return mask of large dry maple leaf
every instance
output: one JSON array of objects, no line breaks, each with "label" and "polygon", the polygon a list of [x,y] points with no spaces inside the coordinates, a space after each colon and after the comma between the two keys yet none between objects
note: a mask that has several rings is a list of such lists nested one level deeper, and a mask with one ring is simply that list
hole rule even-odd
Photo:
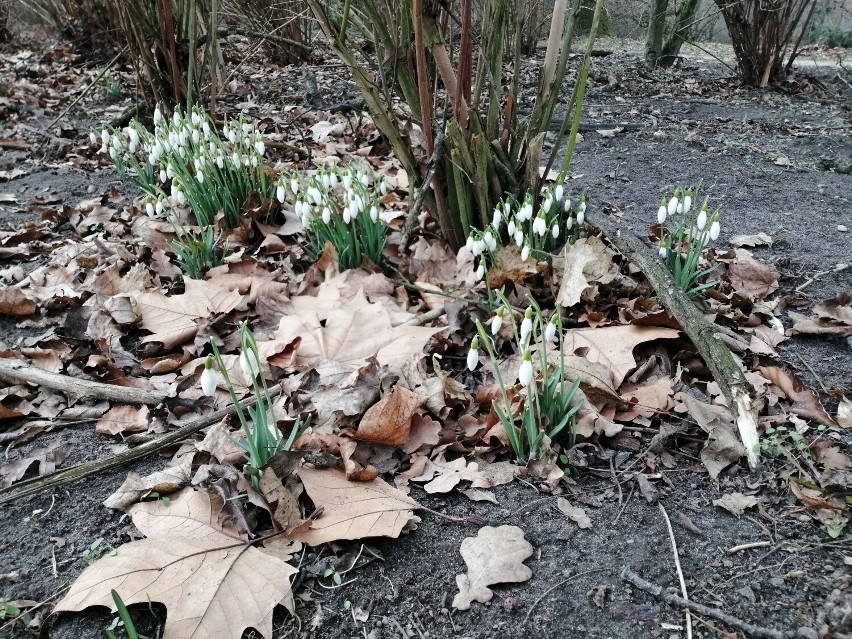
[{"label": "large dry maple leaf", "polygon": [[75,611],[97,605],[115,609],[110,590],[115,589],[126,604],[153,602],[163,603],[168,610],[163,639],[240,639],[247,628],[255,628],[262,636],[271,639],[273,608],[291,595],[290,578],[298,572],[278,555],[265,552],[223,532],[216,524],[218,513],[208,494],[187,489],[175,495],[168,506],[160,502],[143,502],[128,510],[134,523],[148,538],[120,546],[114,555],[105,557],[85,569],[56,607],[56,611]]},{"label": "large dry maple leaf", "polygon": [[318,360],[332,360],[354,371],[374,355],[381,365],[387,365],[391,370],[399,371],[407,358],[414,354],[422,354],[425,345],[432,335],[443,329],[411,326],[393,326],[387,309],[381,304],[371,303],[360,293],[347,302],[339,301],[329,310],[325,318],[314,309],[297,303],[297,298],[293,299],[296,314],[282,317],[275,338],[285,340],[301,337],[302,341],[297,352],[296,365],[307,365]]}]

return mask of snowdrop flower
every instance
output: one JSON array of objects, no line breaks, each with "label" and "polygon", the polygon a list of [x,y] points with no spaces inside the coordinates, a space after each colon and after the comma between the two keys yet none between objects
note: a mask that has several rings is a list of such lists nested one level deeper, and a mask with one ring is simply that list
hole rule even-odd
[{"label": "snowdrop flower", "polygon": [[174,178],[174,173],[171,164],[166,165],[166,172],[167,176],[170,180]]},{"label": "snowdrop flower", "polygon": [[520,329],[520,342],[525,343],[532,329],[532,317],[533,311],[531,307],[528,307],[525,312],[524,318],[521,324]]},{"label": "snowdrop flower", "polygon": [[283,183],[279,182],[276,189],[276,198],[280,203],[284,203],[286,196],[286,190]]},{"label": "snowdrop flower", "polygon": [[322,215],[322,220],[324,224],[328,225],[330,222],[331,217],[331,213],[330,209],[327,206],[323,208]]},{"label": "snowdrop flower", "polygon": [[322,199],[322,195],[318,188],[312,185],[308,188],[307,193],[308,198],[312,204],[318,204]]},{"label": "snowdrop flower", "polygon": [[379,212],[379,210],[377,206],[373,205],[370,210],[370,216],[371,220],[375,223],[378,222]]},{"label": "snowdrop flower", "polygon": [[111,159],[116,160],[118,155],[118,153],[115,147],[110,147],[109,152]]},{"label": "snowdrop flower", "polygon": [[684,197],[683,204],[684,213],[688,213],[691,209],[692,205],[692,201],[691,190],[689,190]]},{"label": "snowdrop flower", "polygon": [[335,172],[331,172],[329,175],[329,188],[332,189],[336,188],[339,182],[337,174]]},{"label": "snowdrop flower", "polygon": [[251,124],[246,122],[242,124],[242,130],[244,135],[248,135],[251,131],[252,129]]},{"label": "snowdrop flower", "polygon": [[718,237],[720,233],[720,224],[719,217],[718,213],[714,213],[710,229],[709,234],[710,239],[715,241]]},{"label": "snowdrop flower", "polygon": [[162,123],[163,117],[162,113],[159,107],[156,107],[154,112],[153,119],[155,125],[158,125]]},{"label": "snowdrop flower", "polygon": [[502,221],[502,212],[499,206],[493,211],[492,221],[492,225],[495,229],[499,229],[500,225]]},{"label": "snowdrop flower", "polygon": [[382,196],[386,196],[389,191],[389,187],[387,181],[382,177],[379,183],[379,190]]},{"label": "snowdrop flower", "polygon": [[502,325],[504,313],[504,307],[498,308],[494,317],[491,323],[491,332],[493,336],[496,336],[499,332]]},{"label": "snowdrop flower", "polygon": [[196,145],[200,142],[201,138],[201,134],[199,130],[197,129],[193,129],[191,134],[191,138],[194,144],[196,144]]},{"label": "snowdrop flower", "polygon": [[516,224],[514,218],[510,218],[507,225],[508,233],[510,237],[514,237],[516,230]]},{"label": "snowdrop flower", "polygon": [[203,393],[207,396],[214,396],[217,388],[217,377],[212,368],[213,361],[211,356],[208,356],[205,360],[204,369],[200,378],[200,385]]},{"label": "snowdrop flower", "polygon": [[164,203],[162,199],[158,199],[155,206],[155,211],[158,216],[162,215],[164,211]]},{"label": "snowdrop flower", "polygon": [[474,371],[479,363],[479,355],[478,351],[479,347],[479,341],[478,336],[474,336],[473,340],[472,340],[470,349],[467,356],[467,366],[470,371]]},{"label": "snowdrop flower", "polygon": [[231,156],[232,164],[236,167],[241,166],[242,163],[240,154],[236,151],[234,151]]},{"label": "snowdrop flower", "polygon": [[180,112],[176,111],[173,113],[172,120],[174,125],[176,126],[180,126],[181,122],[181,117]]},{"label": "snowdrop flower", "polygon": [[131,140],[128,146],[128,148],[131,154],[135,154],[138,149],[138,143]]},{"label": "snowdrop flower", "polygon": [[250,379],[255,379],[260,372],[260,366],[254,351],[249,349],[244,351],[240,354],[239,361],[240,366],[245,376]]},{"label": "snowdrop flower", "polygon": [[665,223],[667,216],[667,209],[664,197],[658,210],[657,217],[658,224],[662,225]]},{"label": "snowdrop flower", "polygon": [[204,175],[202,171],[198,170],[196,173],[196,179],[199,183],[203,183],[204,181]]},{"label": "snowdrop flower", "polygon": [[201,120],[201,119],[197,111],[193,110],[191,114],[191,122],[196,126],[200,124]]},{"label": "snowdrop flower", "polygon": [[508,201],[503,204],[503,211],[504,217],[508,218],[511,213],[511,205]]},{"label": "snowdrop flower", "polygon": [[707,221],[707,215],[706,208],[702,208],[697,216],[696,225],[699,231],[703,231],[706,225]]},{"label": "snowdrop flower", "polygon": [[548,195],[545,199],[542,206],[542,210],[545,214],[549,213],[550,210],[552,206],[553,202],[552,196],[549,193]]},{"label": "snowdrop flower", "polygon": [[678,212],[679,199],[676,193],[669,201],[667,207],[667,211],[670,216]]},{"label": "snowdrop flower", "polygon": [[165,170],[161,169],[159,173],[159,182],[162,184],[166,182],[168,178],[167,173]]},{"label": "snowdrop flower", "polygon": [[96,134],[94,131],[90,131],[89,135],[90,143],[92,144],[96,144],[98,139]]},{"label": "snowdrop flower", "polygon": [[259,156],[263,156],[265,152],[265,145],[263,141],[264,140],[259,139],[255,141],[254,147]]},{"label": "snowdrop flower", "polygon": [[474,244],[474,240],[473,236],[468,236],[466,242],[465,246],[468,251],[473,252]]},{"label": "snowdrop flower", "polygon": [[666,259],[668,255],[668,250],[666,245],[662,243],[661,242],[659,249],[659,254],[662,259]]},{"label": "snowdrop flower", "polygon": [[359,175],[359,180],[364,187],[369,186],[369,177],[366,172],[361,172]]},{"label": "snowdrop flower", "polygon": [[531,359],[531,354],[529,349],[525,349],[522,363],[519,369],[518,379],[521,384],[526,387],[532,383],[533,379],[533,371]]},{"label": "snowdrop flower", "polygon": [[570,197],[564,200],[564,212],[568,214],[571,210],[572,204]]},{"label": "snowdrop flower", "polygon": [[351,174],[348,172],[343,175],[342,181],[344,188],[344,189],[348,191],[351,187],[352,183],[352,178]]},{"label": "snowdrop flower", "polygon": [[348,206],[343,209],[342,213],[342,217],[345,224],[349,224],[352,218],[352,216],[350,208]]},{"label": "snowdrop flower", "polygon": [[138,133],[135,129],[129,127],[125,130],[131,142],[138,146],[140,141]]},{"label": "snowdrop flower", "polygon": [[177,197],[178,204],[182,206],[186,205],[186,198],[185,194],[182,190],[178,189],[176,197]]},{"label": "snowdrop flower", "polygon": [[519,227],[514,234],[514,239],[516,244],[518,248],[521,248],[524,242],[524,233]]},{"label": "snowdrop flower", "polygon": [[561,201],[563,197],[564,193],[564,189],[562,185],[560,184],[558,185],[557,185],[554,191],[554,196],[556,201]]},{"label": "snowdrop flower", "polygon": [[228,139],[231,144],[235,144],[237,139],[237,135],[235,130],[230,130],[228,133]]},{"label": "snowdrop flower", "polygon": [[211,129],[209,124],[206,120],[202,122],[202,130],[205,137],[210,137]]},{"label": "snowdrop flower", "polygon": [[109,149],[108,148],[106,144],[102,144],[102,145],[99,150],[99,153],[104,154],[102,153],[107,153]]},{"label": "snowdrop flower", "polygon": [[547,231],[546,221],[543,214],[540,213],[536,218],[533,223],[533,233],[543,237]]},{"label": "snowdrop flower", "polygon": [[559,226],[557,221],[554,221],[554,222],[551,229],[551,234],[553,238],[553,239],[557,239],[559,236],[560,231],[559,230]]},{"label": "snowdrop flower", "polygon": [[578,207],[577,216],[577,221],[578,225],[582,225],[584,222],[584,217],[586,209],[586,204],[585,200],[581,200],[581,201]]},{"label": "snowdrop flower", "polygon": [[299,191],[299,182],[298,178],[294,177],[291,177],[290,184],[290,188],[293,194],[297,195]]},{"label": "snowdrop flower", "polygon": [[521,208],[518,214],[518,218],[522,221],[527,221],[532,218],[533,208],[530,202],[526,202]]},{"label": "snowdrop flower", "polygon": [[496,239],[490,229],[486,230],[483,236],[483,242],[487,250],[493,252],[495,251],[497,246]]},{"label": "snowdrop flower", "polygon": [[483,260],[481,260],[475,272],[475,277],[476,281],[480,281],[484,278],[485,272],[485,265]]},{"label": "snowdrop flower", "polygon": [[566,221],[566,232],[570,232],[573,226],[574,221],[573,217],[568,217]]},{"label": "snowdrop flower", "polygon": [[544,336],[544,340],[547,342],[551,342],[555,338],[557,327],[557,316],[555,312],[551,317],[545,329]]},{"label": "snowdrop flower", "polygon": [[145,205],[146,213],[152,219],[155,215],[155,208],[153,203],[149,201],[147,201]]}]

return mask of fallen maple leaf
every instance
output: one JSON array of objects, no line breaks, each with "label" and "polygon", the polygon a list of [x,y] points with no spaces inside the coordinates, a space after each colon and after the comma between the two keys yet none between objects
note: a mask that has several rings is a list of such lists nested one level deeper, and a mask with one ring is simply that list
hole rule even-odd
[{"label": "fallen maple leaf", "polygon": [[467,537],[462,542],[460,551],[468,569],[467,573],[455,576],[459,591],[454,598],[452,606],[459,610],[468,610],[473,602],[487,603],[492,599],[493,593],[487,586],[499,583],[516,583],[530,580],[533,571],[522,562],[533,554],[533,546],[524,538],[522,529],[516,526],[505,525],[498,527],[486,526],[480,529],[476,537]]},{"label": "fallen maple leaf", "polygon": [[342,470],[330,468],[321,470],[303,466],[297,471],[307,493],[317,509],[323,508],[321,516],[312,521],[310,529],[292,535],[292,539],[314,545],[336,540],[348,540],[380,536],[397,538],[405,525],[413,520],[419,520],[412,511],[420,506],[414,499],[378,478],[368,482],[350,482]]},{"label": "fallen maple leaf", "polygon": [[376,356],[378,362],[398,372],[407,358],[414,354],[422,354],[424,346],[431,336],[442,329],[412,326],[392,326],[389,314],[383,305],[369,303],[363,294],[359,294],[344,304],[339,301],[328,312],[324,322],[322,316],[313,309],[300,306],[295,297],[292,301],[298,313],[282,317],[275,339],[293,340],[296,336],[302,338],[296,357],[296,365],[307,365],[316,360],[332,360],[353,370],[359,367],[372,356]]},{"label": "fallen maple leaf", "polygon": [[116,610],[110,590],[115,590],[126,604],[154,602],[163,603],[168,609],[162,639],[240,639],[246,628],[253,627],[264,637],[272,639],[272,610],[291,593],[290,578],[298,572],[276,553],[267,553],[223,532],[216,524],[220,507],[214,507],[208,494],[187,489],[175,495],[167,507],[162,501],[138,503],[129,512],[135,525],[148,538],[123,545],[112,555],[104,557],[85,569],[56,607],[55,611],[77,611],[92,606],[104,606]]}]

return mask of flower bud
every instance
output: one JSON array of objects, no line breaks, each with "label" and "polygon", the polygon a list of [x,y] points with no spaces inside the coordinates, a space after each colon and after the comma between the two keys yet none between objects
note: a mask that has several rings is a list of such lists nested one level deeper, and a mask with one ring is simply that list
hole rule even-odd
[{"label": "flower bud", "polygon": [[280,203],[284,203],[286,196],[286,190],[283,184],[279,183],[276,189],[276,198]]},{"label": "flower bud", "polygon": [[478,365],[479,361],[479,355],[478,351],[479,347],[479,341],[478,336],[474,336],[473,340],[472,340],[470,349],[467,356],[467,366],[470,371],[474,371]]},{"label": "flower bud", "polygon": [[544,338],[545,342],[551,342],[554,338],[556,334],[557,326],[557,316],[555,313],[551,317],[545,329]]},{"label": "flower bud", "polygon": [[521,251],[521,252],[520,256],[522,261],[526,261],[529,257],[530,253],[530,245],[527,243],[525,243]]},{"label": "flower bud", "polygon": [[554,196],[556,201],[561,201],[563,197],[564,193],[564,189],[562,185],[560,184],[555,187],[554,194]]},{"label": "flower bud", "polygon": [[256,356],[253,350],[249,349],[242,352],[239,357],[239,365],[245,376],[250,380],[255,379],[260,372],[260,366]]},{"label": "flower bud", "polygon": [[707,213],[705,208],[702,208],[697,216],[696,225],[699,231],[703,231],[706,225],[707,221]]},{"label": "flower bud", "polygon": [[720,232],[720,224],[719,217],[718,213],[714,214],[710,229],[709,234],[710,239],[715,241],[718,237]]},{"label": "flower bud", "polygon": [[215,372],[212,367],[212,357],[208,356],[205,360],[205,367],[200,378],[200,385],[205,396],[214,396],[216,391],[218,380]]},{"label": "flower bud", "polygon": [[524,318],[521,324],[520,329],[520,342],[525,343],[532,329],[532,315],[533,313],[532,308],[528,307],[525,312]]},{"label": "flower bud", "polygon": [[533,371],[531,359],[531,354],[529,349],[525,349],[522,363],[519,369],[518,380],[523,386],[527,387],[533,382]]},{"label": "flower bud", "polygon": [[491,332],[494,337],[499,333],[502,324],[504,313],[504,307],[498,308],[494,317],[491,323]]}]

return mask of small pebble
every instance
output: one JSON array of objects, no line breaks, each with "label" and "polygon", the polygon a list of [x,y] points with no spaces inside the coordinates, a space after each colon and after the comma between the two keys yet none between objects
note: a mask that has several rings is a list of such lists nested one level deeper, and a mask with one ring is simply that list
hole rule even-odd
[{"label": "small pebble", "polygon": [[87,188],[87,192],[90,194],[95,192],[96,188],[97,187],[93,184],[90,184]]},{"label": "small pebble", "polygon": [[837,225],[837,230],[841,232],[847,232],[848,230],[848,228],[844,225],[840,224],[842,225]]}]

